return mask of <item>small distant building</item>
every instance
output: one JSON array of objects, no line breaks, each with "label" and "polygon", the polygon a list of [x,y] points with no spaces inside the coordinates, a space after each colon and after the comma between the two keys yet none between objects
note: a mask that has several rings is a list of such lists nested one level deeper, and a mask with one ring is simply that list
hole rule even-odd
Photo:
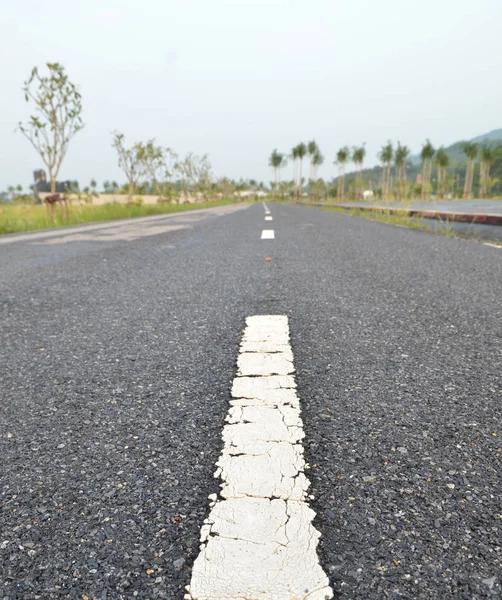
[{"label": "small distant building", "polygon": [[262,198],[267,196],[267,193],[261,190],[240,190],[242,191],[237,191],[236,194],[238,196],[242,199],[251,198]]},{"label": "small distant building", "polygon": [[[34,186],[33,184],[34,195],[37,200],[39,200],[39,192],[46,193],[51,191],[50,187],[50,183],[47,179],[46,172],[42,169],[33,172],[34,178]],[[71,189],[72,185],[72,181],[57,181],[56,184],[56,193],[64,193]]]}]

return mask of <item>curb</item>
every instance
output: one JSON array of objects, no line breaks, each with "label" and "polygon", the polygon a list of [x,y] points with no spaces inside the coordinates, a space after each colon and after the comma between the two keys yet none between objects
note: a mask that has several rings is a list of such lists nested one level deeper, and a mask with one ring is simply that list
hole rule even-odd
[{"label": "curb", "polygon": [[353,209],[394,214],[405,214],[409,216],[416,216],[429,219],[483,224],[497,226],[502,226],[502,214],[486,213],[470,213],[449,211],[424,210],[413,208],[402,208],[378,206],[366,206],[346,204],[335,204],[325,205],[321,203],[298,203],[305,206],[315,206],[317,207],[330,206],[342,208],[348,210]]}]

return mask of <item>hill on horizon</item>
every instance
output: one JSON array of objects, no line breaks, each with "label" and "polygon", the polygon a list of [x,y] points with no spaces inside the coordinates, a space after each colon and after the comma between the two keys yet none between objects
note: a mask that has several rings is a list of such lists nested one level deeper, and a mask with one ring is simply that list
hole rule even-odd
[{"label": "hill on horizon", "polygon": [[484,141],[498,141],[502,142],[502,128],[496,129],[488,133],[480,135],[475,137],[470,140],[471,142],[480,143]]},{"label": "hill on horizon", "polygon": [[[502,128],[499,128],[487,133],[479,135],[469,140],[464,139],[445,147],[445,150],[452,162],[465,161],[465,156],[463,152],[463,145],[467,142],[473,142],[479,145],[486,145],[491,147],[495,147],[502,144]],[[417,165],[421,164],[420,154],[410,155],[409,160],[413,165]]]}]

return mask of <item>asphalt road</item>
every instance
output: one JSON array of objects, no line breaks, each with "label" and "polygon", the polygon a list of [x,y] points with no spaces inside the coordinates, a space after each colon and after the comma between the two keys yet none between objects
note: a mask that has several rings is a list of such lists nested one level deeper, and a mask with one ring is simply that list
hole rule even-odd
[{"label": "asphalt road", "polygon": [[[262,204],[230,207],[71,232],[26,236],[0,246],[0,372],[2,473],[1,571],[3,600],[182,598],[199,548],[199,531],[209,510],[207,496],[219,490],[213,474],[222,446],[221,436],[245,318],[256,314],[288,315],[304,426],[316,528],[320,531],[319,557],[337,598],[494,598],[502,595],[502,249],[301,207],[270,204],[273,221],[265,223]],[[275,229],[275,240],[260,240],[262,229]]]}]

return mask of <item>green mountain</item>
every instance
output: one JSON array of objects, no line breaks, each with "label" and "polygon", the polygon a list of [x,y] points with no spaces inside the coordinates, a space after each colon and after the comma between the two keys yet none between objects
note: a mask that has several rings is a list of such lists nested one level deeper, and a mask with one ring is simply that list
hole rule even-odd
[{"label": "green mountain", "polygon": [[[497,129],[488,133],[477,136],[469,140],[463,140],[456,142],[445,148],[445,149],[452,163],[464,162],[465,160],[463,149],[464,144],[468,141],[476,143],[481,146],[486,145],[492,147],[496,147],[502,144],[502,129]],[[414,165],[420,165],[421,161],[420,154],[410,156],[409,160]]]},{"label": "green mountain", "polygon": [[502,129],[497,129],[485,134],[481,135],[474,138],[471,141],[476,143],[497,141],[502,143]]}]

